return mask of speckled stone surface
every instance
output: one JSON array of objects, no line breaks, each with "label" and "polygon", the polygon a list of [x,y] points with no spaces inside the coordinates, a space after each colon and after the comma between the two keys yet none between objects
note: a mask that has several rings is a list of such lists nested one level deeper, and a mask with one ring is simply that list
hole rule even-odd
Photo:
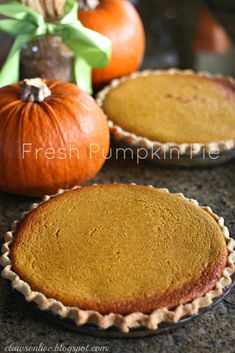
[{"label": "speckled stone surface", "polygon": [[[230,303],[235,303],[235,290],[228,297],[229,303],[224,301],[205,314],[171,333],[146,338],[128,339],[112,339],[91,337],[67,330],[47,319],[37,310],[29,304],[18,294],[12,291],[8,282],[1,278],[0,287],[0,352],[4,352],[5,348],[11,344],[24,346],[28,345],[35,346],[41,344],[54,347],[58,345],[75,346],[80,349],[89,345],[88,352],[95,346],[108,346],[108,352],[117,353],[173,353],[204,353],[208,352],[219,353],[234,353],[235,341],[235,306]],[[214,211],[223,216],[233,236],[235,232],[235,210],[234,205],[235,201],[235,160],[215,168],[195,169],[159,167],[149,162],[143,162],[137,165],[135,161],[129,160],[113,160],[108,161],[94,181],[98,183],[118,182],[127,183],[134,182],[142,184],[151,184],[157,187],[167,187],[173,192],[183,192],[186,196],[195,198],[202,204],[210,205]],[[0,193],[0,231],[1,235],[9,228],[12,221],[18,217],[22,211],[27,209],[34,200]]]},{"label": "speckled stone surface", "polygon": [[[131,339],[102,339],[79,334],[65,329],[48,319],[31,305],[25,302],[21,296],[12,290],[8,282],[0,278],[0,353],[4,352],[10,345],[21,346],[22,352],[26,352],[25,345],[52,347],[53,351],[66,353],[65,346],[79,352],[85,351],[91,352],[98,346],[106,346],[109,353],[235,353],[235,289],[228,298],[229,302],[222,302],[207,313],[173,332],[152,337]],[[186,196],[195,198],[202,204],[210,205],[214,211],[223,216],[233,237],[235,233],[235,160],[219,167],[204,169],[160,168],[148,162],[144,162],[137,165],[135,161],[127,160],[123,161],[109,160],[94,181],[100,183],[115,182],[151,184],[157,187],[167,187],[173,192],[183,192]],[[147,33],[147,54],[143,65],[151,68],[178,65],[183,68],[193,66],[191,43],[192,30],[195,17],[195,4],[199,2],[189,2],[185,0],[177,0],[177,6],[175,0],[145,0],[140,2],[139,9],[144,20]],[[12,221],[20,216],[21,212],[28,209],[30,204],[38,200],[14,196],[0,193],[0,230],[1,242],[3,233],[10,228]],[[1,65],[10,47],[11,39],[1,33],[0,38],[1,47],[0,60]],[[171,43],[167,27],[172,28],[173,37]],[[176,42],[180,59],[175,55],[174,48]],[[165,51],[171,53],[169,57],[165,55]]]}]

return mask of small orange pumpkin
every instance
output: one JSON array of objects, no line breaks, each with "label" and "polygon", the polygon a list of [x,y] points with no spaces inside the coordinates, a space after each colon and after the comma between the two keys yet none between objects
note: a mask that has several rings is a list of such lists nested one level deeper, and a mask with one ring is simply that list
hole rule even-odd
[{"label": "small orange pumpkin", "polygon": [[40,196],[44,194],[53,194],[60,188],[69,188],[77,184],[83,183],[95,176],[103,164],[109,149],[109,131],[106,117],[93,98],[73,84],[59,81],[51,81],[38,79],[24,80],[23,84],[14,84],[0,89],[0,189],[7,192],[30,196]]},{"label": "small orange pumpkin", "polygon": [[87,27],[102,34],[107,37],[112,41],[112,54],[110,62],[108,66],[102,69],[93,69],[93,83],[96,88],[103,86],[111,80],[118,77],[129,74],[139,68],[143,58],[145,47],[145,37],[143,25],[139,15],[133,5],[128,0],[79,0],[80,7],[78,13],[79,20]]},{"label": "small orange pumpkin", "polygon": [[231,45],[230,39],[229,39],[228,35],[224,29],[217,21],[215,17],[211,14],[209,10],[204,9],[199,11],[195,37],[193,42],[193,46],[194,50],[199,51],[205,51],[223,54],[227,52]]}]

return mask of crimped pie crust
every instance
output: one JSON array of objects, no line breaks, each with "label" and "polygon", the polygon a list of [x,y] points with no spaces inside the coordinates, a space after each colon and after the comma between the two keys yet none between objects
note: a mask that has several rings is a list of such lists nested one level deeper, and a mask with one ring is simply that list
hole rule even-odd
[{"label": "crimped pie crust", "polygon": [[[25,296],[26,300],[35,302],[43,310],[49,310],[63,318],[70,318],[78,325],[82,325],[88,323],[96,324],[99,328],[106,329],[112,326],[117,326],[122,332],[128,332],[130,329],[142,326],[151,329],[156,330],[159,323],[166,321],[171,322],[178,322],[183,316],[196,314],[200,308],[209,306],[216,297],[220,296],[223,292],[223,288],[227,287],[232,282],[230,277],[235,271],[235,253],[234,251],[235,241],[229,237],[228,229],[224,225],[224,220],[213,213],[209,207],[200,207],[214,218],[219,226],[224,236],[228,253],[227,265],[223,272],[223,275],[216,284],[214,289],[209,291],[205,296],[194,299],[191,303],[180,305],[174,310],[170,310],[163,308],[155,310],[150,314],[145,314],[140,312],[123,315],[111,313],[106,315],[103,315],[96,311],[88,310],[81,310],[76,307],[72,307],[66,306],[61,302],[54,299],[48,298],[43,294],[39,292],[33,291],[27,283],[20,279],[18,275],[12,270],[12,262],[10,256],[10,246],[13,240],[13,232],[16,227],[19,221],[14,221],[14,226],[12,232],[7,232],[5,236],[5,242],[2,248],[3,254],[1,258],[1,263],[4,267],[2,274],[5,278],[10,279],[13,287],[19,291]],[[182,194],[177,194],[199,207],[197,201],[185,198]],[[46,196],[41,203],[47,201],[52,197]],[[33,204],[31,209],[37,208],[40,204]],[[59,190],[57,195],[66,192],[66,190]],[[167,193],[167,189],[160,189]],[[78,188],[76,187],[71,190]]]},{"label": "crimped pie crust", "polygon": [[[217,141],[205,143],[177,143],[173,141],[166,142],[154,141],[147,138],[125,130],[120,126],[116,124],[111,120],[108,120],[110,131],[116,141],[119,141],[135,147],[145,148],[152,151],[157,151],[160,155],[161,153],[165,154],[171,151],[178,151],[180,156],[181,155],[193,154],[194,156],[199,155],[205,152],[208,153],[229,151],[235,148],[235,138],[223,141]],[[191,70],[179,70],[174,68],[167,70],[145,70],[140,72],[136,72],[119,79],[115,79],[107,86],[97,94],[96,100],[98,105],[102,108],[105,100],[110,91],[128,80],[133,80],[140,77],[146,77],[150,75],[160,75],[166,73],[170,75],[180,74],[183,75],[195,75],[201,77],[212,79],[223,79],[235,85],[235,80],[231,77],[226,77],[219,74],[217,75],[212,75],[206,72],[195,72]]]}]

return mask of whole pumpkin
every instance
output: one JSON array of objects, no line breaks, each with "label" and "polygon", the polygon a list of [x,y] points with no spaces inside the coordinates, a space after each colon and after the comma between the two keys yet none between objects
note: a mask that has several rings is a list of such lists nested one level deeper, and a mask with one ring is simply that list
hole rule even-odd
[{"label": "whole pumpkin", "polygon": [[4,191],[27,196],[37,196],[56,193],[59,188],[69,188],[77,184],[83,183],[95,176],[103,164],[109,149],[109,129],[105,115],[90,96],[73,84],[59,81],[51,81],[38,79],[24,80],[23,84],[14,84],[0,89],[0,189]]},{"label": "whole pumpkin", "polygon": [[93,81],[95,88],[99,88],[103,86],[111,80],[118,77],[129,74],[138,69],[142,61],[145,49],[145,36],[142,22],[134,6],[127,0],[79,0],[79,6],[78,16],[83,25],[108,37],[112,42],[112,54],[110,62],[104,69],[93,69]]},{"label": "whole pumpkin", "polygon": [[228,35],[224,29],[209,10],[203,9],[199,11],[198,15],[196,28],[195,37],[193,41],[193,49],[197,51],[204,51],[218,53],[222,54],[226,53],[229,49],[231,45],[231,43]]}]

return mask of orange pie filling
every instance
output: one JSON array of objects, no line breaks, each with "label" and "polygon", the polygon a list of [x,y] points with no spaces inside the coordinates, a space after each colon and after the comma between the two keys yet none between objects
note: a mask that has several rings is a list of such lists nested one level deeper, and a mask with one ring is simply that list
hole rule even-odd
[{"label": "orange pie filling", "polygon": [[134,79],[129,79],[116,87],[111,89],[105,98],[102,107],[107,116],[115,125],[120,126],[123,130],[149,139],[153,141],[158,141],[164,143],[206,143],[230,140],[235,138],[235,84],[226,79],[202,77],[195,74],[173,73],[166,72],[158,74],[154,73],[144,76],[140,76]]},{"label": "orange pie filling", "polygon": [[42,204],[26,216],[15,232],[11,255],[14,271],[36,291],[42,292],[49,298],[54,298],[69,306],[74,306],[84,309],[96,310],[103,314],[113,312],[124,314],[139,311],[147,314],[159,307],[173,308],[182,303],[188,302],[212,289],[221,276],[227,261],[227,253],[225,239],[217,223],[209,213],[178,195],[170,194],[164,191],[143,186],[123,185],[101,185],[81,188],[62,194]]}]

